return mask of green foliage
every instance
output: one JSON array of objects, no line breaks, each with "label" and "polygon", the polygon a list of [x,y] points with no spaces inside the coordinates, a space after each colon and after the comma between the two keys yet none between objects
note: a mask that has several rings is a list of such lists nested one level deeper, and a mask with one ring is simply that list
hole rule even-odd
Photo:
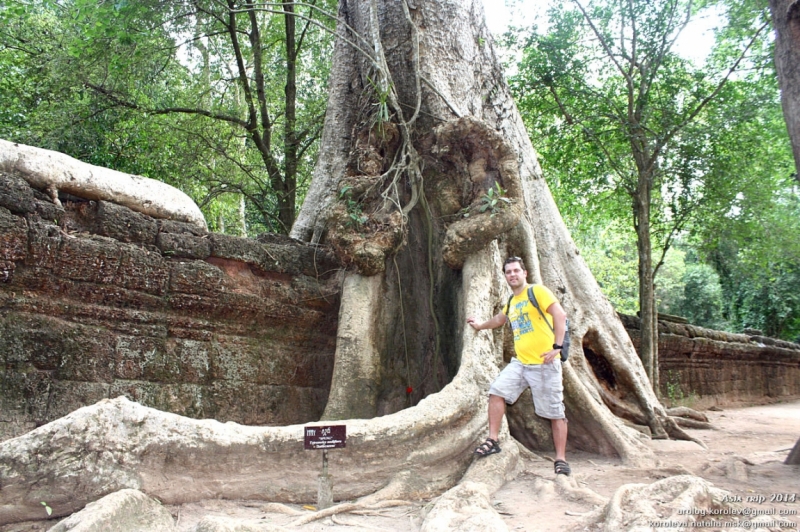
[{"label": "green foliage", "polygon": [[363,212],[362,205],[352,197],[352,187],[346,186],[341,189],[339,196],[339,199],[345,202],[345,206],[348,216],[347,226],[359,230],[368,221],[368,217]]},{"label": "green foliage", "polygon": [[[650,190],[650,219],[657,302],[663,311],[684,316],[703,326],[736,329],[748,324],[787,338],[796,335],[798,305],[788,286],[796,286],[798,255],[785,235],[797,234],[797,212],[792,210],[785,179],[791,172],[792,160],[771,63],[772,43],[770,31],[763,30],[769,19],[765,1],[709,1],[691,6],[680,0],[637,1],[618,4],[598,0],[579,3],[587,11],[584,17],[575,0],[552,7],[547,33],[533,28],[519,29],[507,36],[507,43],[522,49],[510,84],[557,203],[587,263],[618,310],[631,313],[637,309],[638,288],[631,282],[637,274],[635,241],[624,223],[641,224],[633,199]],[[712,5],[723,7],[722,27],[716,29],[717,43],[705,66],[695,65],[663,47],[680,33],[684,18]],[[735,75],[724,78],[741,55]],[[682,242],[680,251],[671,249],[677,238]]]},{"label": "green foliage", "polygon": [[52,508],[44,501],[41,502],[41,503],[44,507],[45,511],[49,517],[52,513]]},{"label": "green foliage", "polygon": [[[631,212],[631,197],[649,194],[653,249],[665,251],[672,240],[705,205],[707,189],[717,175],[704,172],[713,140],[708,138],[713,123],[703,114],[695,115],[723,77],[724,67],[709,71],[677,56],[667,45],[680,31],[689,4],[685,2],[663,0],[630,2],[623,6],[598,1],[586,3],[587,16],[595,26],[591,28],[581,12],[565,3],[551,9],[548,33],[542,34],[534,28],[516,35],[517,42],[524,42],[522,57],[511,83],[546,174],[551,181],[558,204],[566,216],[591,215],[592,219],[617,219]],[[622,31],[627,24],[635,24],[636,33]],[[633,60],[629,50],[636,50],[637,58]]]},{"label": "green foliage", "polygon": [[[719,277],[714,269],[710,265],[699,262],[693,250],[686,252],[679,250],[675,250],[673,255],[680,256],[680,267],[675,276],[661,275],[657,292],[659,296],[659,311],[687,318],[690,323],[708,328],[720,330],[730,330],[730,324],[724,319],[722,291]],[[669,286],[662,286],[666,280]]]},{"label": "green foliage", "polygon": [[499,182],[495,182],[494,186],[489,189],[481,198],[481,204],[478,210],[481,213],[490,212],[490,217],[491,217],[500,212],[503,207],[511,203],[510,199],[505,196],[507,191],[500,186]]},{"label": "green foliage", "polygon": [[382,84],[380,81],[375,81],[368,75],[367,80],[370,86],[373,90],[376,101],[373,105],[375,108],[371,121],[373,126],[377,126],[379,132],[383,137],[383,124],[390,120],[389,97],[391,90],[391,85]]},{"label": "green foliage", "polygon": [[[754,328],[763,331],[766,335],[793,341],[800,341],[800,294],[796,288],[800,282],[800,244],[794,236],[800,231],[800,198],[796,182],[786,172],[787,177],[777,183],[783,183],[783,188],[770,195],[742,197],[735,210],[728,213],[726,225],[711,225],[703,233],[702,252],[718,273],[724,297],[724,312],[733,329]],[[771,189],[769,180],[764,180],[764,188]]]},{"label": "green foliage", "polygon": [[612,223],[607,225],[585,225],[580,228],[571,225],[572,235],[587,265],[605,294],[618,312],[635,316],[638,309],[637,267],[637,258],[636,245],[630,232],[625,230],[620,224]]},{"label": "green foliage", "polygon": [[[290,41],[287,18],[279,12],[249,11],[251,4],[232,5],[241,11],[231,19],[226,5],[205,1],[195,2],[121,1],[100,3],[83,0],[26,2],[13,0],[0,7],[0,137],[64,152],[87,162],[163,180],[184,190],[200,204],[213,228],[221,214],[238,233],[244,222],[253,230],[288,231],[296,205],[305,194],[316,152],[327,93],[326,87],[332,36],[300,18]],[[334,21],[308,8],[299,14],[332,28]],[[333,0],[326,0],[319,5],[332,8]],[[245,197],[245,211],[239,208],[240,198]]]}]

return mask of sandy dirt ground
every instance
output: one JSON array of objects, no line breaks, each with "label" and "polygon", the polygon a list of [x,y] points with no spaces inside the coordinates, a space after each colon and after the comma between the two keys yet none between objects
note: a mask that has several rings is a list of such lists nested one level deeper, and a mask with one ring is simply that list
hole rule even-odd
[{"label": "sandy dirt ground", "polygon": [[[567,456],[578,486],[590,489],[608,498],[623,484],[649,484],[673,475],[694,474],[742,499],[741,506],[755,514],[772,512],[789,526],[773,529],[800,531],[800,466],[786,466],[783,462],[800,435],[800,401],[705,412],[715,430],[688,430],[691,435],[706,445],[706,449],[693,442],[665,440],[649,442],[661,464],[658,468],[642,469],[626,467],[619,460],[581,452],[572,452]],[[232,501],[214,500],[169,507],[181,532],[189,532],[204,518],[232,519],[251,530],[267,530],[276,525],[303,531],[370,531],[415,532],[419,530],[427,510],[435,503],[435,499],[414,501],[401,505],[356,512],[345,512],[292,527],[297,520],[312,515],[313,509],[297,505],[281,505],[252,501]],[[523,458],[520,474],[494,494],[491,502],[511,531],[563,531],[594,530],[582,516],[596,508],[588,502],[564,498],[555,487],[552,462],[547,457],[528,454]],[[0,527],[0,532],[20,532],[24,530],[46,530],[55,523],[51,521]]]}]

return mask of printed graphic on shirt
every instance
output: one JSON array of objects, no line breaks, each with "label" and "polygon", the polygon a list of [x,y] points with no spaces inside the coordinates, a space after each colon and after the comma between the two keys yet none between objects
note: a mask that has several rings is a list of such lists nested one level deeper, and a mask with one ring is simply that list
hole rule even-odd
[{"label": "printed graphic on shirt", "polygon": [[509,312],[509,316],[512,329],[514,333],[514,340],[515,342],[519,341],[522,335],[533,332],[534,328],[528,312],[523,311],[528,303],[526,299],[513,305],[513,309]]}]

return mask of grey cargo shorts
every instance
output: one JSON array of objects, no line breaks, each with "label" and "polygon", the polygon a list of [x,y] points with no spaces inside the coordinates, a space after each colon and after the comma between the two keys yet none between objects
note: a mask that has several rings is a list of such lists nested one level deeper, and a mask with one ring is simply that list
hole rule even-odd
[{"label": "grey cargo shorts", "polygon": [[512,358],[511,362],[502,370],[490,387],[489,394],[503,397],[507,404],[514,404],[526,388],[530,387],[532,394],[536,414],[547,419],[565,419],[565,410],[563,401],[562,362],[558,358],[549,364],[531,365],[524,365],[516,358]]}]

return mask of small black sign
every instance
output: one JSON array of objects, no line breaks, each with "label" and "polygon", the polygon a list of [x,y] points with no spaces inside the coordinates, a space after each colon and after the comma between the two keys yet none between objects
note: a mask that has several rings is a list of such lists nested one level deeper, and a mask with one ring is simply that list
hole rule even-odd
[{"label": "small black sign", "polygon": [[329,449],[342,448],[346,447],[346,425],[337,425],[335,426],[308,426],[304,427],[304,449]]}]

